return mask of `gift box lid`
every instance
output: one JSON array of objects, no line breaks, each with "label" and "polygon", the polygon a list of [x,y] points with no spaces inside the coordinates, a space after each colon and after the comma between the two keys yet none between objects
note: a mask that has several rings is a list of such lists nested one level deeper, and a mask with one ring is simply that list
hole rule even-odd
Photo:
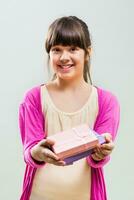
[{"label": "gift box lid", "polygon": [[98,138],[97,137],[87,124],[82,124],[71,129],[60,132],[48,137],[49,138],[55,141],[55,144],[53,145],[52,150],[62,159],[69,157],[88,150],[94,148],[99,142]]}]

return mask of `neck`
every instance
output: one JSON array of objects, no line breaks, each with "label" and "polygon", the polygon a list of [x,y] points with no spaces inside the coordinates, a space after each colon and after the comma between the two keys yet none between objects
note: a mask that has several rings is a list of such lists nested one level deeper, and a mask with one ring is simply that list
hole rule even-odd
[{"label": "neck", "polygon": [[74,91],[81,88],[89,87],[90,83],[85,82],[85,79],[84,81],[83,76],[81,79],[77,80],[78,79],[72,80],[65,80],[58,78],[54,80],[54,82],[57,87],[58,88],[64,90],[70,90]]}]

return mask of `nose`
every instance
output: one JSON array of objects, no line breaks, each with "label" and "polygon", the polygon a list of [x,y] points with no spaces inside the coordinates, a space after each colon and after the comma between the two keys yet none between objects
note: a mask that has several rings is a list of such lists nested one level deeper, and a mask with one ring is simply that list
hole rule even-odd
[{"label": "nose", "polygon": [[67,51],[63,51],[60,57],[60,61],[65,63],[66,62],[69,60],[70,60],[69,52]]}]

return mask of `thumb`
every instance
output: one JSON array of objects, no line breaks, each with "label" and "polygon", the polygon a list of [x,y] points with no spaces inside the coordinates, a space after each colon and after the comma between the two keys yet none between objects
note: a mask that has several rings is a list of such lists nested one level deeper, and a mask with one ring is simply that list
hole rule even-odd
[{"label": "thumb", "polygon": [[102,134],[104,137],[106,142],[108,142],[112,141],[112,135],[109,133],[104,133]]},{"label": "thumb", "polygon": [[54,141],[51,139],[46,138],[48,139],[43,139],[40,143],[40,145],[46,147],[50,147],[54,145],[55,141]]}]

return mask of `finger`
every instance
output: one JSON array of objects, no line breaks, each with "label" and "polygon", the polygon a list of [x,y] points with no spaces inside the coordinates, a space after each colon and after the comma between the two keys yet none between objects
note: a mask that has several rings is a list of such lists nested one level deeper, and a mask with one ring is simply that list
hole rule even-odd
[{"label": "finger", "polygon": [[57,160],[60,160],[60,158],[49,149],[45,148],[42,150],[42,154],[43,153],[45,157]]},{"label": "finger", "polygon": [[97,158],[102,160],[103,158],[104,160],[105,155],[102,153],[97,153],[96,151],[95,155]]},{"label": "finger", "polygon": [[55,160],[49,157],[46,157],[45,162],[52,164],[54,161]]},{"label": "finger", "polygon": [[107,150],[113,150],[114,148],[114,143],[113,142],[109,142],[111,143],[101,145],[101,149],[104,150],[104,149]]},{"label": "finger", "polygon": [[95,152],[99,154],[103,154],[101,155],[105,156],[109,155],[112,151],[114,147],[114,144],[113,143],[109,143],[109,144],[102,145],[101,148],[96,148],[96,151]]},{"label": "finger", "polygon": [[95,153],[90,156],[96,161],[99,161],[103,159],[101,158]]},{"label": "finger", "polygon": [[96,146],[96,149],[98,149],[102,146],[101,145],[99,142]]},{"label": "finger", "polygon": [[110,150],[102,150],[102,154],[105,156],[107,156],[111,154],[113,152]]},{"label": "finger", "polygon": [[96,149],[96,153],[101,153],[101,147],[97,147]]},{"label": "finger", "polygon": [[104,136],[106,143],[112,141],[112,135],[109,133],[103,133],[102,135]]},{"label": "finger", "polygon": [[65,166],[67,164],[63,161],[54,161],[54,163],[52,164],[59,166]]},{"label": "finger", "polygon": [[98,152],[97,151],[97,147],[94,148],[92,153]]},{"label": "finger", "polygon": [[49,139],[42,139],[44,140],[40,141],[40,145],[46,147],[46,146],[50,148],[51,148],[52,144],[53,146],[55,142],[53,140]]},{"label": "finger", "polygon": [[112,142],[108,144],[104,144],[100,146],[102,147],[99,148],[97,147],[94,152],[98,154],[99,155],[103,156],[104,157],[110,154],[111,154],[112,151],[114,147],[114,145]]}]

